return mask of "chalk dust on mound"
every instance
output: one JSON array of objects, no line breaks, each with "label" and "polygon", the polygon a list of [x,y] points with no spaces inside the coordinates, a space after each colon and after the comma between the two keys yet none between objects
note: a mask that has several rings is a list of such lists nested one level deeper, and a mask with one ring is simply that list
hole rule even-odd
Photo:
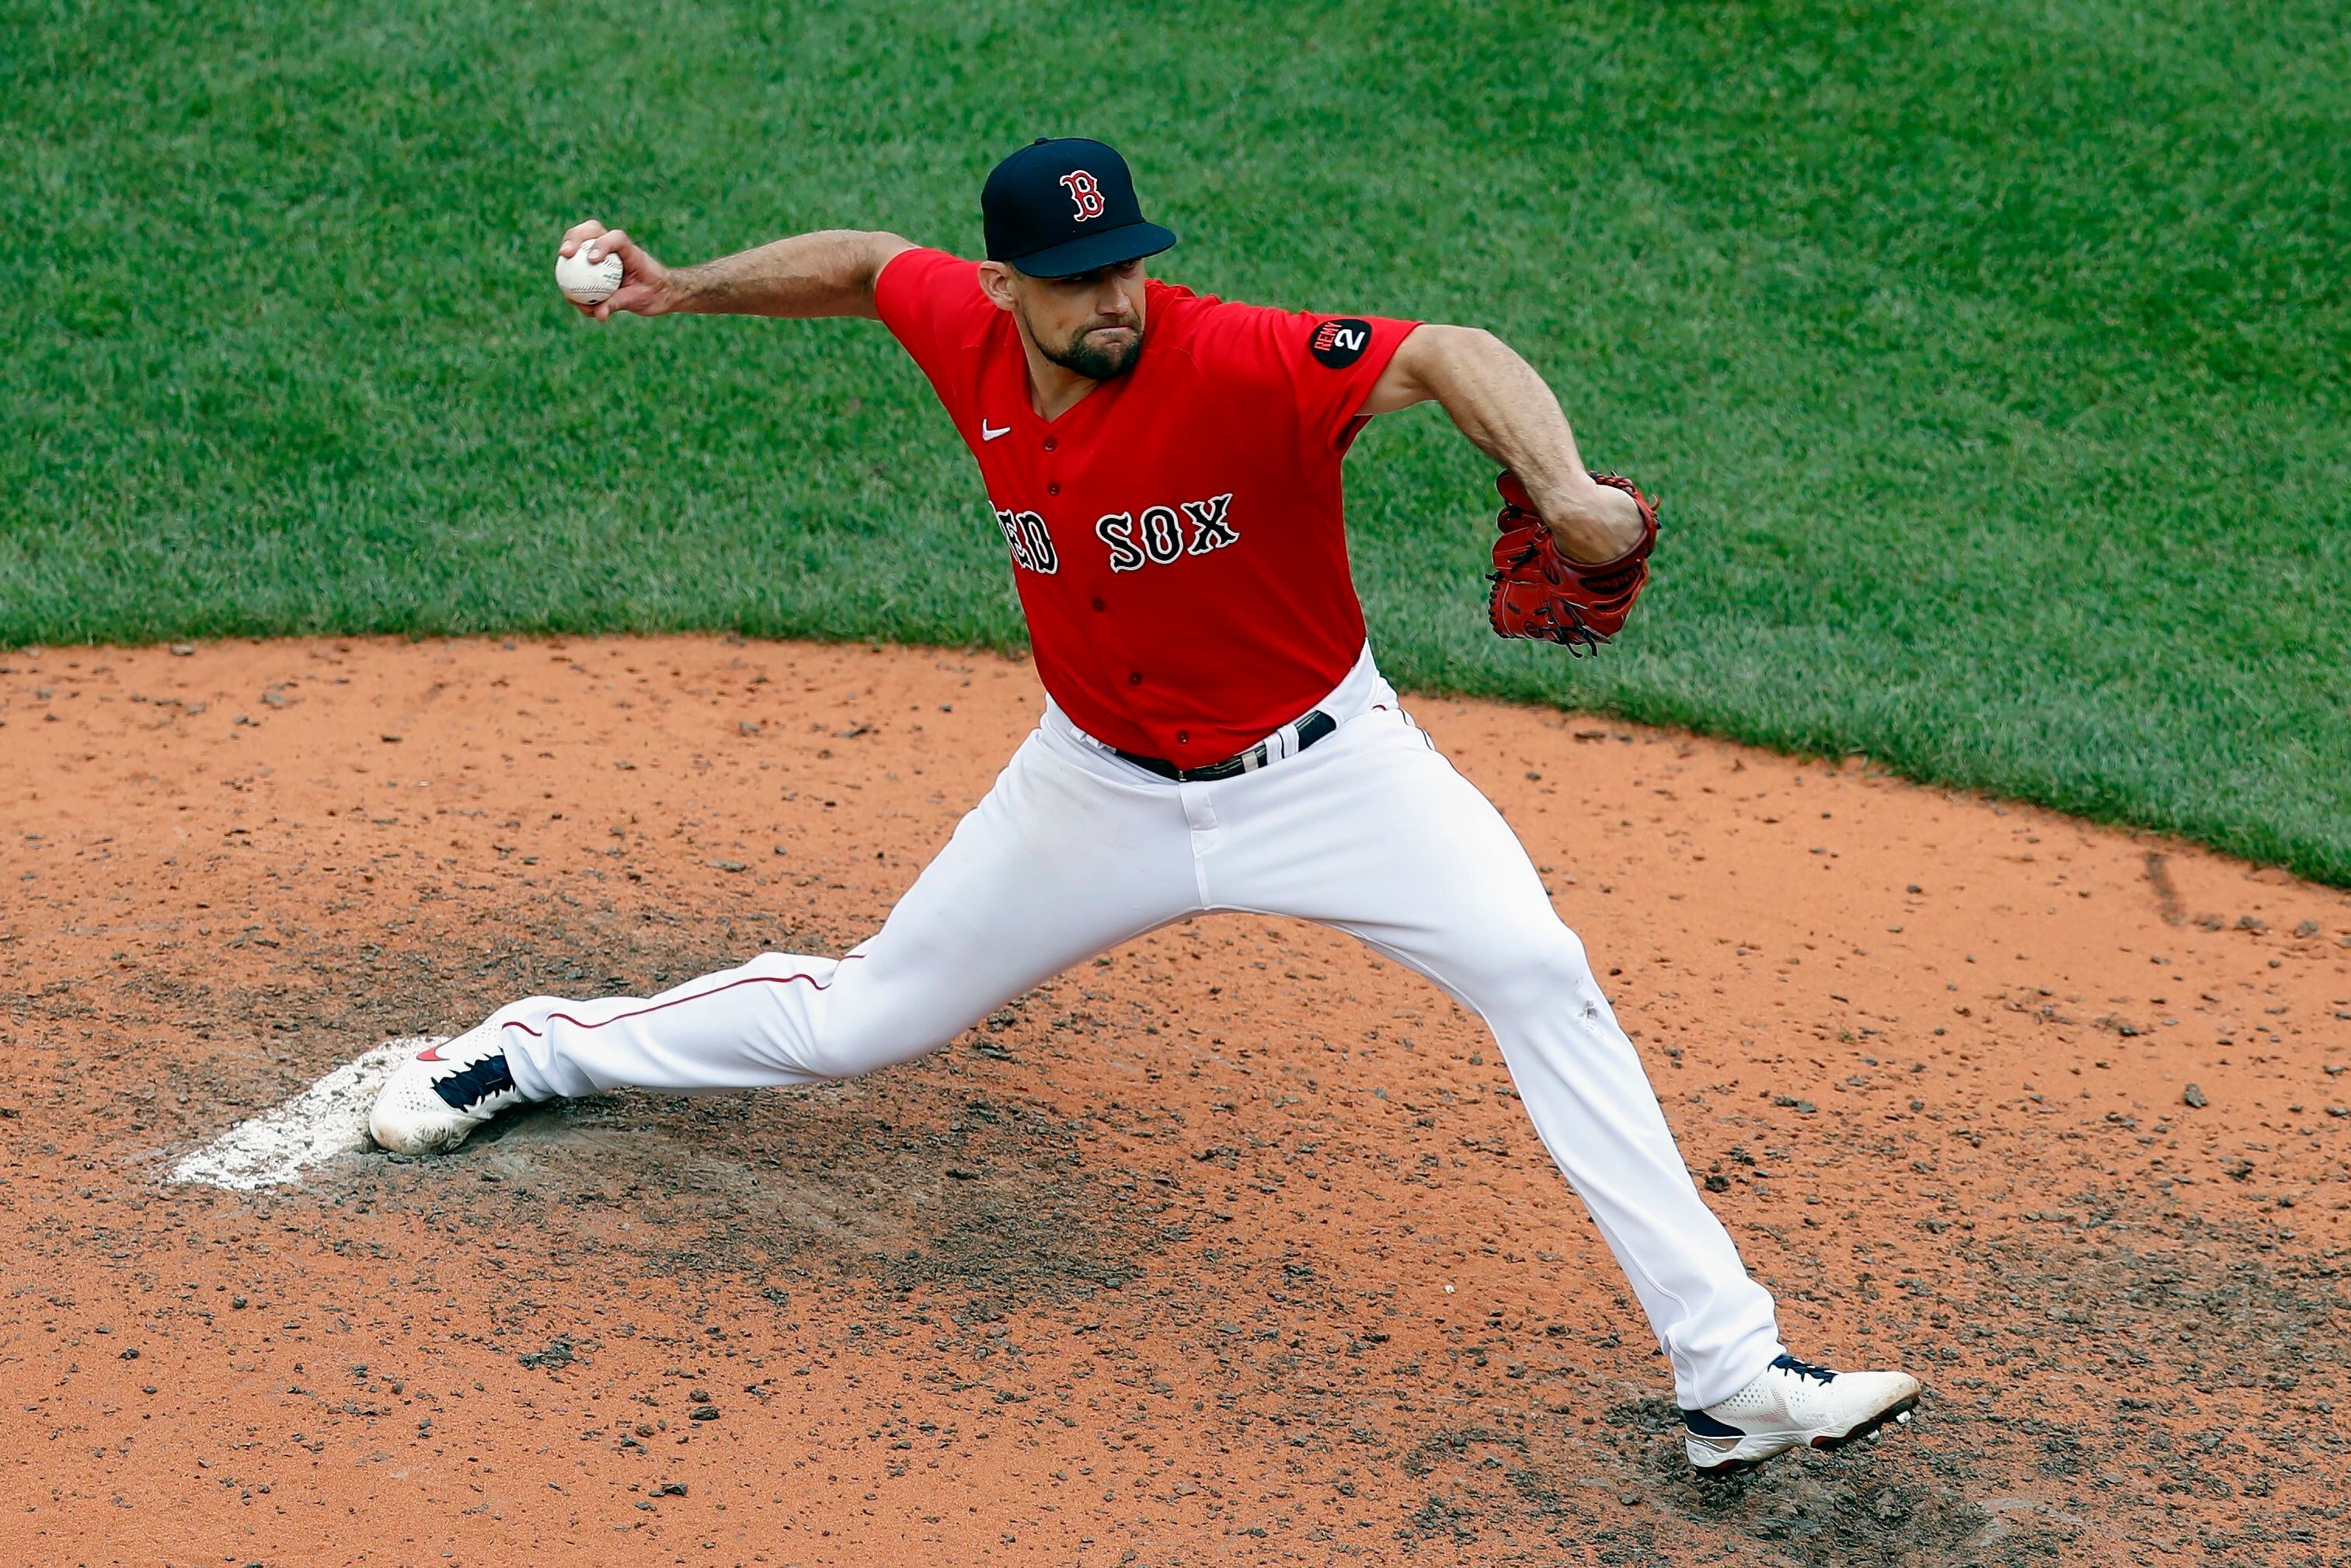
[{"label": "chalk dust on mound", "polygon": [[1917,1426],[1855,1453],[1795,1458],[1737,1485],[1701,1488],[1681,1468],[1664,1368],[1585,1218],[1540,1152],[1483,1030],[1421,981],[1314,927],[1230,915],[1171,927],[1040,988],[925,1061],[848,1085],[710,1100],[619,1094],[529,1113],[441,1161],[337,1155],[294,1186],[243,1194],[167,1183],[174,1161],[391,1038],[454,1031],[514,995],[643,993],[765,948],[837,953],[872,927],[1009,754],[1039,703],[1023,664],[935,652],[665,640],[256,644],[0,653],[0,954],[3,1494],[18,1504],[11,1558],[30,1563],[1980,1563],[2328,1560],[2340,1540],[2351,910],[2343,895],[2196,851],[1823,765],[1576,716],[1425,698],[1415,712],[1518,827],[1636,1038],[1694,1168],[1808,1356],[1914,1368],[1931,1390]]}]

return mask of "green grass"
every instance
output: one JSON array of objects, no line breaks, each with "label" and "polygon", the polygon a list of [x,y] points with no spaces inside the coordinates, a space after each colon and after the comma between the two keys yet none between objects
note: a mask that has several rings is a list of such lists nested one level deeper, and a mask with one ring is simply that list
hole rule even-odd
[{"label": "green grass", "polygon": [[583,327],[550,286],[551,241],[569,220],[598,214],[682,262],[811,226],[884,226],[973,254],[977,183],[995,157],[1034,133],[1103,134],[1135,160],[1147,204],[1186,236],[1166,273],[1231,298],[1469,321],[1498,329],[1547,371],[1595,461],[1624,466],[1668,498],[1656,584],[1622,643],[1596,661],[1491,639],[1479,613],[1489,468],[1432,409],[1378,422],[1351,465],[1357,568],[1385,664],[1400,682],[1597,708],[1803,751],[1862,752],[1910,774],[2164,830],[2351,885],[2351,652],[2346,641],[2351,44],[2332,3],[1656,4],[1130,6],[960,0],[860,6],[336,0],[325,6],[0,4],[0,209],[14,298],[0,324],[0,644],[281,632],[738,629],[748,633],[1019,644],[1003,550],[970,465],[913,368],[874,326],[695,319]]}]

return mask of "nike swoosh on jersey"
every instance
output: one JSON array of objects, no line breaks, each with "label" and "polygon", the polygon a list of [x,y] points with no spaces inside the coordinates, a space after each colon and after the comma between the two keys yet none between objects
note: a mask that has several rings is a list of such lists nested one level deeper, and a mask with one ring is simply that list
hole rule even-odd
[{"label": "nike swoosh on jersey", "polygon": [[983,417],[981,431],[984,441],[992,441],[1009,433],[1010,426],[997,428],[991,428]]}]

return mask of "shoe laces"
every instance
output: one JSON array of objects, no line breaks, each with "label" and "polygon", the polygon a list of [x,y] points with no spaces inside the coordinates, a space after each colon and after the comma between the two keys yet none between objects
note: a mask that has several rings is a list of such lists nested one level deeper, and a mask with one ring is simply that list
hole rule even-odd
[{"label": "shoe laces", "polygon": [[515,1088],[504,1051],[497,1051],[455,1072],[432,1082],[434,1092],[453,1110],[466,1112],[487,1100]]},{"label": "shoe laces", "polygon": [[1814,1379],[1823,1384],[1831,1383],[1837,1375],[1834,1371],[1804,1362],[1789,1354],[1782,1354],[1770,1364],[1774,1369],[1785,1372],[1796,1377]]}]

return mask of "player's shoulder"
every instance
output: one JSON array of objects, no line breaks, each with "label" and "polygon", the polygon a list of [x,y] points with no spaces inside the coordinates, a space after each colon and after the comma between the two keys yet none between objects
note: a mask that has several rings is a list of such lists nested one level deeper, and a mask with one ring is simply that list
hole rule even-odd
[{"label": "player's shoulder", "polygon": [[1163,322],[1186,339],[1222,346],[1236,346],[1260,333],[1270,319],[1282,312],[1204,292],[1178,284],[1153,278],[1147,287],[1146,300],[1155,332]]},{"label": "player's shoulder", "polygon": [[1196,360],[1223,371],[1280,372],[1289,361],[1312,351],[1316,334],[1328,322],[1345,319],[1326,314],[1227,299],[1154,279],[1148,298],[1153,331],[1182,344]]},{"label": "player's shoulder", "polygon": [[877,295],[889,294],[903,298],[918,294],[934,303],[962,304],[967,297],[986,302],[979,280],[978,263],[935,248],[915,246],[897,252],[883,262],[873,283]]},{"label": "player's shoulder", "polygon": [[934,282],[944,277],[961,275],[969,277],[977,287],[977,263],[938,248],[916,245],[909,245],[891,255],[881,266],[879,277],[894,277],[903,282]]},{"label": "player's shoulder", "polygon": [[917,322],[931,324],[933,333],[946,338],[941,346],[951,346],[956,339],[974,343],[1000,322],[1002,312],[986,295],[979,279],[979,263],[939,249],[917,246],[897,253],[884,261],[873,283],[875,305],[884,322],[904,340]]}]

